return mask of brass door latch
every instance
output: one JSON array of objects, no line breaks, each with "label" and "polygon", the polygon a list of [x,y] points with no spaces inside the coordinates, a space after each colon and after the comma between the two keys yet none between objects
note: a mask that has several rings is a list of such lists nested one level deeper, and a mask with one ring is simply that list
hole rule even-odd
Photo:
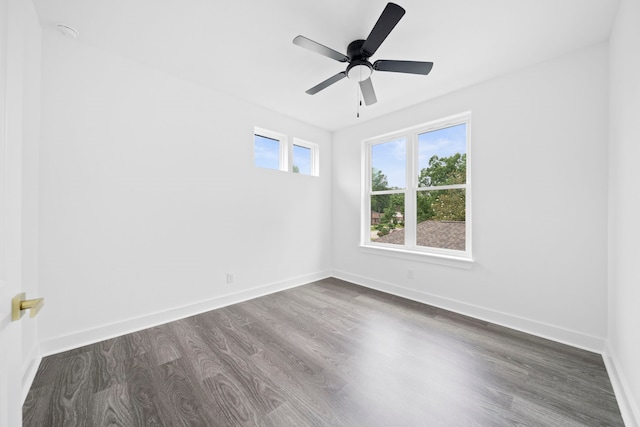
[{"label": "brass door latch", "polygon": [[36,315],[44,305],[44,298],[40,298],[27,300],[26,297],[26,293],[21,293],[12,298],[12,321],[20,320],[23,315],[25,310],[30,310],[30,317],[32,318],[36,316]]}]

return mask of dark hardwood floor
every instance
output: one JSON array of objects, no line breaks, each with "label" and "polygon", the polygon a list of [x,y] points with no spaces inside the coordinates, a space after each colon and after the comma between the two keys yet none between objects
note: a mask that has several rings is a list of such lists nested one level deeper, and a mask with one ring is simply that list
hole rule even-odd
[{"label": "dark hardwood floor", "polygon": [[23,408],[24,426],[475,426],[619,426],[624,425],[601,357],[602,356],[331,278],[314,283],[44,358]]}]

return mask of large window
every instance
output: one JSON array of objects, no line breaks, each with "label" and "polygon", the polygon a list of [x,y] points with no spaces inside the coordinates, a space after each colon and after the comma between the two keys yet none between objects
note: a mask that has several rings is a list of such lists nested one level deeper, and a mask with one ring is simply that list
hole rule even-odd
[{"label": "large window", "polygon": [[469,152],[469,137],[470,113],[465,113],[364,142],[365,178],[363,205],[363,244],[370,247],[408,251],[425,254],[471,259],[470,189]]}]

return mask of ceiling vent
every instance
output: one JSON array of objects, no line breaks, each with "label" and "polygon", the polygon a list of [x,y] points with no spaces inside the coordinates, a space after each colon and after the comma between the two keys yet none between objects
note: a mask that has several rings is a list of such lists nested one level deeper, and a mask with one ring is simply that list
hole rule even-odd
[{"label": "ceiling vent", "polygon": [[67,37],[73,38],[77,38],[79,36],[79,32],[74,28],[65,24],[56,24],[56,29],[63,35]]}]

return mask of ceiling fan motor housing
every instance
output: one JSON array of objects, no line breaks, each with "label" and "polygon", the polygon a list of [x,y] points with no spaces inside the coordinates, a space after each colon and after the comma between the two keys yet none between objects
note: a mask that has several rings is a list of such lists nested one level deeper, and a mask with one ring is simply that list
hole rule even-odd
[{"label": "ceiling fan motor housing", "polygon": [[361,48],[365,41],[366,40],[355,40],[348,45],[347,54],[350,60],[346,70],[347,76],[350,79],[358,81],[363,81],[369,78],[373,70],[372,64],[368,61],[368,57],[364,56]]}]

